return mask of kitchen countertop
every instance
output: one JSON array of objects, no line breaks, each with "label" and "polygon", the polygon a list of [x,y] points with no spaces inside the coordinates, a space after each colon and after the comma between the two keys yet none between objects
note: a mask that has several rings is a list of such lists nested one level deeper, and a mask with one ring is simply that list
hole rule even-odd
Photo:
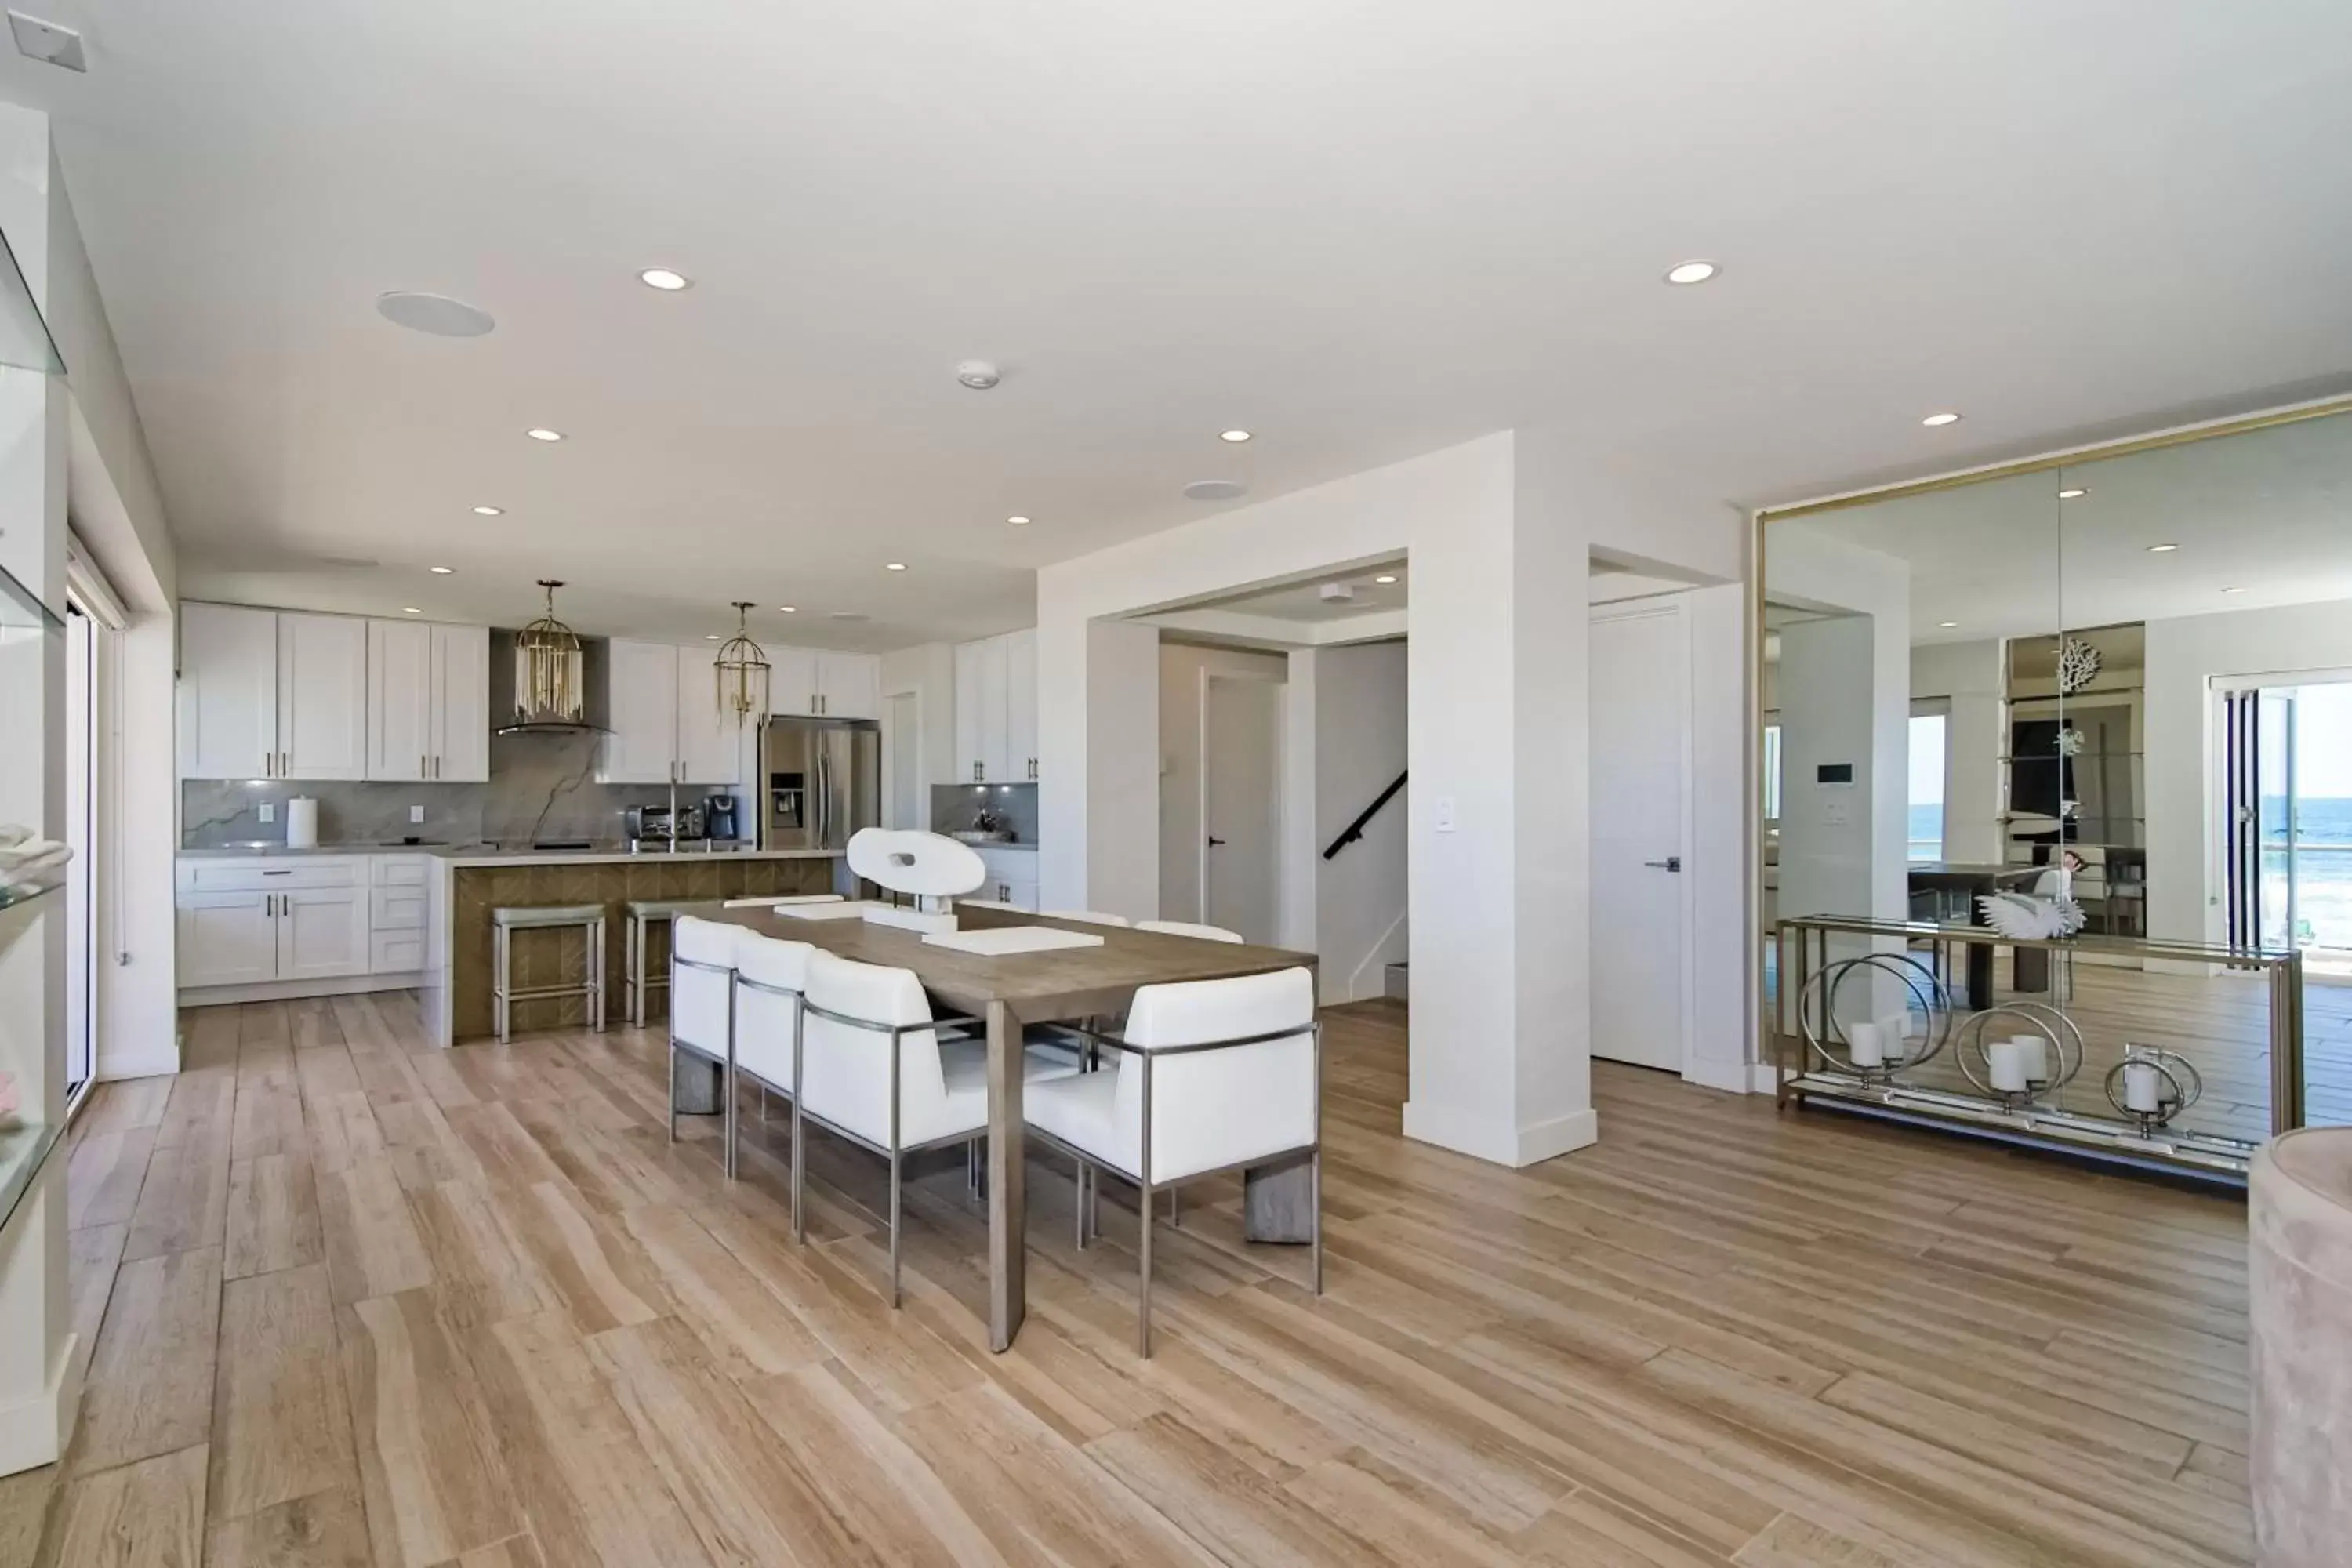
[{"label": "kitchen countertop", "polygon": [[509,847],[485,844],[411,845],[364,843],[361,844],[323,844],[312,848],[289,848],[281,844],[257,844],[184,848],[177,852],[182,858],[229,859],[276,858],[362,855],[422,855],[462,867],[650,862],[658,863],[730,859],[765,860],[841,858],[843,851],[824,849],[740,849],[629,852],[626,848],[601,847],[583,850],[543,850],[523,846]]}]

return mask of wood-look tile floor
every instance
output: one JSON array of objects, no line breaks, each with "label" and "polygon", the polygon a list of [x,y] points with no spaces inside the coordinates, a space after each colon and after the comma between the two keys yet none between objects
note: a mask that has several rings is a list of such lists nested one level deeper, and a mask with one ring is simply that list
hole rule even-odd
[{"label": "wood-look tile floor", "polygon": [[2239,1202],[1733,1097],[1601,1063],[1599,1146],[1516,1173],[1402,1140],[1405,1012],[1371,1003],[1328,1015],[1328,1294],[1307,1293],[1300,1251],[1241,1246],[1232,1184],[1199,1190],[1161,1247],[1155,1359],[1131,1352],[1133,1213],[1106,1205],[1103,1246],[1074,1250],[1066,1173],[1033,1165],[1029,1322],[1009,1355],[984,1349],[982,1217],[966,1202],[960,1160],[912,1189],[906,1310],[880,1300],[879,1163],[815,1139],[812,1244],[788,1240],[779,1128],[755,1141],[740,1184],[723,1181],[708,1121],[666,1142],[659,1032],[553,1035],[440,1053],[424,1047],[411,1000],[393,995],[194,1012],[189,1072],[105,1087],[77,1125],[69,1169],[74,1311],[89,1362],[86,1403],[66,1462],[0,1483],[0,1564],[653,1565],[914,1563],[1845,1564],[2247,1563],[2243,1215]]}]

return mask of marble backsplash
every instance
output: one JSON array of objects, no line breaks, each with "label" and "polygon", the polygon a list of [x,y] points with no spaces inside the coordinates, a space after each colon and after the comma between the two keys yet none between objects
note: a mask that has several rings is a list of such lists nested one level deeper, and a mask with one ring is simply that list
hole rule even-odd
[{"label": "marble backsplash", "polygon": [[[667,785],[601,785],[592,778],[599,739],[594,733],[558,734],[493,735],[488,784],[246,781],[183,781],[181,819],[184,848],[284,840],[287,799],[306,795],[320,801],[320,843],[359,845],[395,842],[409,837],[434,843],[530,842],[550,839],[618,840],[625,837],[624,814],[630,805],[668,804]],[[680,805],[701,801],[709,789],[680,787]],[[274,806],[274,821],[262,823],[258,809],[265,801]],[[410,821],[412,806],[425,810],[422,823]]]},{"label": "marble backsplash", "polygon": [[984,807],[998,818],[1000,826],[1012,831],[1015,842],[1034,844],[1038,835],[1037,787],[1033,784],[959,784],[932,785],[931,827],[934,832],[946,833],[974,829],[979,813]]}]

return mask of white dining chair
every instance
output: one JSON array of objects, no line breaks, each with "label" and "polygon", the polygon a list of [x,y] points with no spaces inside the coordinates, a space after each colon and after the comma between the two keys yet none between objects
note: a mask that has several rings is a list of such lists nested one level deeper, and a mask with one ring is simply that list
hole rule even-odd
[{"label": "white dining chair", "polygon": [[842,895],[835,893],[820,894],[754,895],[729,899],[722,901],[722,907],[729,909],[750,908],[776,908],[781,906],[843,902]]},{"label": "white dining chair", "polygon": [[738,926],[678,915],[672,927],[668,982],[668,1137],[673,1143],[677,1138],[677,1068],[681,1050],[719,1067],[723,1075],[732,1054],[735,949]]},{"label": "white dining chair", "polygon": [[1098,1173],[1107,1169],[1138,1188],[1139,1275],[1137,1336],[1139,1354],[1149,1358],[1154,1194],[1184,1182],[1303,1154],[1310,1157],[1311,1284],[1318,1295],[1322,1289],[1319,1130],[1320,1059],[1312,975],[1302,967],[1257,975],[1145,986],[1136,991],[1122,1034],[1094,1037],[1118,1055],[1107,1069],[1030,1083],[1024,1095],[1025,1118],[1033,1133],[1077,1162],[1079,1245],[1095,1233]]},{"label": "white dining chair", "polygon": [[[909,970],[861,963],[814,948],[807,961],[798,1089],[793,1103],[794,1239],[804,1240],[801,1145],[806,1123],[814,1122],[888,1161],[889,1303],[898,1308],[903,1159],[907,1154],[983,1137],[989,1115],[985,1054],[943,1053],[937,1030],[943,1025],[980,1023],[972,1018],[935,1018],[917,976]],[[1034,1088],[1050,1080],[1038,1068],[1027,1068],[1027,1083]]]},{"label": "white dining chair", "polygon": [[1139,931],[1189,937],[1229,943],[1244,943],[1246,940],[1242,934],[1224,928],[1200,923],[1156,920],[1147,920],[1134,923]]},{"label": "white dining chair", "polygon": [[1054,919],[1121,928],[1129,927],[1133,922],[1123,917],[1113,913],[1087,910],[1049,910],[1037,911],[1042,918]]},{"label": "white dining chair", "polygon": [[[732,1180],[738,1171],[739,1079],[746,1077],[760,1088],[762,1121],[771,1093],[792,1100],[799,1080],[798,1058],[803,1023],[801,1005],[811,944],[739,929],[735,943],[733,1049],[729,1059],[726,1131],[726,1174]],[[795,1169],[800,1164],[801,1152],[796,1142],[791,1157]]]}]

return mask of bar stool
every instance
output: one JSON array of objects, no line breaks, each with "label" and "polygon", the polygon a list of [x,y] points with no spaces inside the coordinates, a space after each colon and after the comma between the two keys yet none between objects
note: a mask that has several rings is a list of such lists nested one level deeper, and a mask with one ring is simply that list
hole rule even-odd
[{"label": "bar stool", "polygon": [[668,989],[667,969],[648,976],[648,937],[652,925],[672,922],[679,911],[704,900],[632,900],[625,902],[624,962],[625,1007],[631,1026],[641,1027],[646,1022],[648,988]]},{"label": "bar stool", "polygon": [[[604,947],[605,909],[601,903],[567,906],[498,906],[491,910],[494,931],[493,1006],[497,1037],[503,1044],[511,1037],[511,1007],[515,1001],[579,994],[587,999],[591,1027],[600,1032],[605,1027]],[[516,930],[556,929],[583,927],[585,934],[584,977],[582,984],[514,988],[511,978],[511,937]]]}]

